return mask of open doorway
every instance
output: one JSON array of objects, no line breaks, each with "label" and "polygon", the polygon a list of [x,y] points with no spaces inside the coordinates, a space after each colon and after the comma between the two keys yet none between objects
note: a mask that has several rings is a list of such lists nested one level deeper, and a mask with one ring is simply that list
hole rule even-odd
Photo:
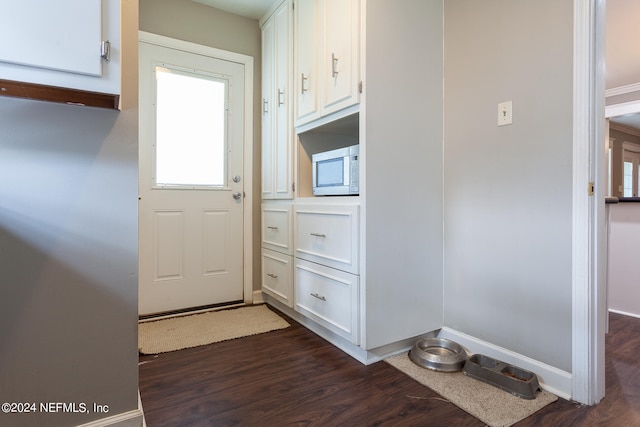
[{"label": "open doorway", "polygon": [[633,200],[640,195],[640,50],[637,44],[630,41],[640,39],[640,30],[636,24],[640,19],[640,3],[636,0],[606,0],[606,67],[605,78],[606,82],[605,117],[607,121],[607,134],[605,139],[607,158],[607,196],[622,203],[608,205],[607,213],[609,242],[607,276],[608,298],[607,310],[634,317],[640,317],[640,304],[639,300],[640,290],[636,284],[632,261],[640,251],[640,245],[636,243],[640,237],[640,204]]},{"label": "open doorway", "polygon": [[640,203],[635,200],[640,194],[640,50],[634,40],[640,39],[640,30],[637,25],[640,15],[640,3],[636,0],[606,0],[606,62],[605,81],[606,89],[605,108],[606,130],[605,141],[607,210],[606,215],[607,239],[607,319],[610,312],[640,318],[640,293],[634,269],[635,263],[640,253]]}]

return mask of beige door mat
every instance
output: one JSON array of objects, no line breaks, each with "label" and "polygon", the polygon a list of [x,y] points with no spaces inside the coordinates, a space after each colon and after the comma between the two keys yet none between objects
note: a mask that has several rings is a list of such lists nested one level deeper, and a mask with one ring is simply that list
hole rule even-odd
[{"label": "beige door mat", "polygon": [[246,336],[258,334],[289,327],[289,323],[272,311],[265,305],[257,305],[209,312],[140,323],[139,327],[138,346],[141,354],[155,354],[199,346]]}]

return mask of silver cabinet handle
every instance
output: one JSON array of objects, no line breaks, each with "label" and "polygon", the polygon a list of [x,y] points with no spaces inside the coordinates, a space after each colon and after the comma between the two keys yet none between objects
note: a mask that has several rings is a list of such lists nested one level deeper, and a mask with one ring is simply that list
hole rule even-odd
[{"label": "silver cabinet handle", "polygon": [[284,90],[282,90],[278,89],[278,106],[280,106],[284,105]]},{"label": "silver cabinet handle", "polygon": [[323,238],[327,236],[325,234],[317,233],[310,233],[310,235],[318,237],[322,237]]},{"label": "silver cabinet handle", "polygon": [[302,73],[301,76],[301,94],[303,94],[308,91],[308,88],[306,88],[305,82],[309,79],[305,77],[304,73]]},{"label": "silver cabinet handle", "polygon": [[268,229],[274,230],[278,230],[278,227],[276,226],[267,226]]},{"label": "silver cabinet handle", "polygon": [[336,58],[334,53],[332,53],[332,77],[335,78],[337,77],[338,73],[337,68],[338,58]]},{"label": "silver cabinet handle", "polygon": [[326,301],[326,298],[323,296],[318,295],[320,294],[315,293],[311,293],[310,295],[320,300],[325,301]]},{"label": "silver cabinet handle", "polygon": [[266,275],[274,279],[278,278],[278,276],[274,274],[270,273],[269,273]]},{"label": "silver cabinet handle", "polygon": [[106,40],[101,42],[101,58],[107,63],[111,62],[110,61],[111,53],[110,41]]},{"label": "silver cabinet handle", "polygon": [[268,112],[268,99],[264,98],[266,99],[263,99],[263,114],[267,114]]}]

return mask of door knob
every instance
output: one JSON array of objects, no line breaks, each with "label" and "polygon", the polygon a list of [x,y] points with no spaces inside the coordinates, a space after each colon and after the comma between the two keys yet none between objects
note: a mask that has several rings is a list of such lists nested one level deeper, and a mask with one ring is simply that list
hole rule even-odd
[{"label": "door knob", "polygon": [[242,193],[240,192],[234,192],[233,194],[233,198],[236,200],[240,200],[242,197]]},{"label": "door knob", "polygon": [[232,178],[232,179],[234,183],[239,183],[241,181],[241,177],[238,175],[237,175]]}]

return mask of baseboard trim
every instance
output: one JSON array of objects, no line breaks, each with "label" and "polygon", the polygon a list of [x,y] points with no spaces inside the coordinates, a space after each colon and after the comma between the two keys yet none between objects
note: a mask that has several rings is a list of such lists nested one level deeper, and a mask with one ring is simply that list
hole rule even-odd
[{"label": "baseboard trim", "polygon": [[138,409],[97,420],[77,426],[80,427],[146,427],[146,423],[145,419],[139,389],[138,392]]},{"label": "baseboard trim", "polygon": [[141,427],[145,426],[144,417],[141,407],[137,409],[97,420],[78,426],[79,427]]},{"label": "baseboard trim", "polygon": [[452,340],[463,346],[470,354],[483,354],[502,361],[535,373],[539,381],[542,388],[567,400],[571,400],[572,394],[572,374],[562,370],[504,348],[497,346],[461,332],[450,328],[444,327],[437,336]]},{"label": "baseboard trim", "polygon": [[341,350],[365,365],[371,364],[402,352],[408,351],[418,338],[430,336],[437,336],[450,339],[460,344],[471,354],[483,354],[535,373],[543,389],[567,400],[572,400],[572,374],[541,362],[487,342],[453,329],[445,327],[438,331],[433,331],[422,336],[408,339],[372,349],[366,350],[361,347],[350,342],[297,312],[291,308],[266,295],[265,302],[277,310],[290,317]]},{"label": "baseboard trim", "polygon": [[263,294],[261,290],[254,290],[252,294],[252,304],[260,304],[265,302],[263,298]]},{"label": "baseboard trim", "polygon": [[611,313],[619,314],[622,315],[635,318],[640,318],[640,314],[622,311],[621,310],[609,309],[608,311]]}]

